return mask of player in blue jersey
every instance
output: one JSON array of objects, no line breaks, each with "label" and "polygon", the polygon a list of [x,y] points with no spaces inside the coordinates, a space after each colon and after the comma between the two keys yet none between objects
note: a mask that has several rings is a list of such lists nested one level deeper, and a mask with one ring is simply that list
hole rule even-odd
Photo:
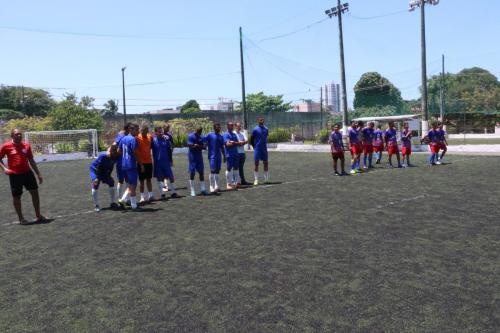
[{"label": "player in blue jersey", "polygon": [[170,181],[170,188],[172,191],[171,197],[174,198],[178,197],[176,192],[175,179],[171,167],[170,154],[171,150],[170,145],[171,144],[169,138],[163,134],[163,130],[162,127],[155,127],[155,135],[152,141],[153,169],[153,176],[157,179],[158,185],[159,190],[162,198],[165,198],[164,189],[164,185],[167,179]]},{"label": "player in blue jersey", "polygon": [[447,146],[448,144],[446,138],[446,132],[443,127],[443,123],[439,122],[437,131],[439,140],[439,149],[442,150],[441,156],[440,157],[438,152],[436,164],[441,164],[444,162],[444,158],[447,151]]},{"label": "player in blue jersey", "polygon": [[391,121],[388,123],[388,127],[384,134],[385,146],[388,153],[390,167],[393,167],[392,160],[392,155],[396,155],[398,163],[398,168],[402,168],[401,164],[400,157],[399,149],[397,139],[397,129],[396,129],[394,121]]},{"label": "player in blue jersey", "polygon": [[[121,198],[122,193],[121,192],[122,188],[127,188],[123,186],[123,185],[125,181],[125,175],[123,171],[122,170],[122,158],[120,154],[119,153],[116,159],[115,158],[116,170],[117,183],[116,190],[116,194],[117,198]],[[115,144],[117,151],[120,144],[121,139],[128,135],[129,133],[129,129],[128,129],[131,124],[130,122],[126,124],[125,123],[123,130],[120,131],[116,136],[114,140],[113,144],[114,146]]]},{"label": "player in blue jersey", "polygon": [[359,133],[358,126],[358,122],[352,120],[351,126],[348,130],[348,136],[351,155],[351,169],[350,174],[357,174],[360,170],[360,158],[362,151],[362,146]]},{"label": "player in blue jersey", "polygon": [[[329,139],[329,143],[331,147],[331,153],[333,161],[333,166],[334,172],[336,176],[343,176],[348,174],[345,171],[345,163],[344,150],[342,134],[339,130],[340,128],[338,124],[332,126],[332,131]],[[341,162],[341,173],[338,172],[337,166],[339,158]]]},{"label": "player in blue jersey", "polygon": [[411,140],[412,136],[412,132],[407,121],[403,125],[403,130],[401,134],[402,149],[403,163],[402,167],[409,167],[411,166],[410,161],[410,157],[412,150],[412,145]]},{"label": "player in blue jersey", "polygon": [[113,208],[117,208],[118,206],[115,201],[115,194],[116,194],[114,186],[115,182],[111,174],[113,170],[115,161],[118,155],[116,145],[112,145],[107,151],[108,152],[100,153],[98,156],[91,164],[89,168],[91,181],[92,181],[92,196],[94,204],[95,211],[100,211],[100,207],[98,199],[98,191],[100,183],[106,184],[109,186],[110,202],[111,202],[110,207]]},{"label": "player in blue jersey", "polygon": [[[373,156],[373,144],[375,137],[374,123],[373,122],[369,122],[367,127],[362,128],[362,139],[363,155],[364,159],[363,168],[365,169],[369,168],[373,168],[372,162]],[[367,163],[367,158],[368,160],[368,166]]]},{"label": "player in blue jersey", "polygon": [[436,161],[438,157],[439,153],[440,145],[440,135],[438,131],[438,126],[437,122],[433,122],[431,125],[432,128],[424,138],[424,141],[429,144],[430,148],[429,165],[436,165]]},{"label": "player in blue jersey", "polygon": [[253,130],[250,142],[254,149],[254,160],[255,164],[254,175],[254,185],[258,185],[259,181],[259,163],[262,159],[264,167],[264,178],[265,182],[269,181],[268,159],[267,142],[268,132],[268,128],[264,126],[264,118],[258,116],[257,120],[258,124]]},{"label": "player in blue jersey", "polygon": [[122,156],[122,170],[125,174],[128,184],[128,190],[118,202],[120,205],[124,206],[128,198],[130,198],[130,203],[133,210],[138,210],[136,195],[136,190],[138,179],[138,166],[144,172],[144,166],[140,163],[138,163],[137,148],[137,142],[136,137],[139,131],[139,127],[136,123],[129,126],[129,134],[120,140],[119,152]]},{"label": "player in blue jersey", "polygon": [[221,130],[221,127],[219,123],[214,123],[213,127],[214,131],[208,134],[205,138],[207,146],[208,152],[208,158],[210,169],[209,181],[210,185],[210,193],[216,193],[220,190],[219,185],[219,175],[222,163],[222,161],[226,162],[224,147],[224,137],[220,134]]},{"label": "player in blue jersey", "polygon": [[232,189],[236,189],[239,182],[239,155],[238,150],[239,142],[238,137],[234,131],[234,124],[231,122],[227,122],[227,130],[223,136],[224,140],[226,163],[226,189],[230,190]]},{"label": "player in blue jersey", "polygon": [[[169,155],[170,165],[172,169],[174,165],[173,160],[173,153],[175,145],[174,144],[173,136],[171,131],[171,127],[169,123],[165,123],[163,127],[163,134],[167,139],[169,141],[170,147]],[[166,178],[164,184],[164,191],[168,192],[169,190],[168,182],[168,178]]]},{"label": "player in blue jersey", "polygon": [[200,187],[200,192],[203,196],[207,194],[204,181],[204,165],[203,161],[202,150],[206,148],[202,134],[202,127],[198,127],[195,132],[188,135],[187,141],[187,145],[189,149],[188,153],[189,167],[189,172],[190,178],[189,182],[190,186],[191,196],[196,196],[195,187],[194,182],[196,173],[197,171],[199,175]]},{"label": "player in blue jersey", "polygon": [[381,128],[381,124],[378,124],[376,129],[374,133],[374,150],[376,157],[376,164],[380,164],[381,163],[382,153],[384,149],[384,143],[383,139],[384,133]]}]

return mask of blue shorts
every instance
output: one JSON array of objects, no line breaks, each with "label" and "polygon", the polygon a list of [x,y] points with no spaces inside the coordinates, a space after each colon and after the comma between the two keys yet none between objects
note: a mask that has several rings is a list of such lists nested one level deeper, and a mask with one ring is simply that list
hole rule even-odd
[{"label": "blue shorts", "polygon": [[121,159],[116,161],[116,173],[117,179],[119,183],[123,183],[125,178],[125,174],[122,169],[122,163]]},{"label": "blue shorts", "polygon": [[[92,171],[90,171],[90,177],[92,182],[95,182],[96,179],[99,179],[100,182],[106,184],[110,187],[114,187],[114,180],[110,177],[106,177],[100,178]],[[94,187],[93,185],[94,189],[98,189],[99,185],[95,186]]]},{"label": "blue shorts", "polygon": [[220,157],[218,158],[211,158],[209,159],[209,163],[210,169],[212,173],[219,173],[221,168],[222,163],[222,159]]},{"label": "blue shorts", "polygon": [[190,156],[189,161],[189,165],[188,169],[189,173],[191,176],[195,174],[197,172],[200,174],[204,174],[204,166],[203,159],[201,158],[191,158]]},{"label": "blue shorts", "polygon": [[138,181],[138,170],[136,169],[126,169],[128,170],[123,170],[124,176],[125,174],[125,179],[129,185],[137,185]]},{"label": "blue shorts", "polygon": [[267,148],[258,148],[254,150],[254,161],[256,162],[260,160],[267,162],[268,160],[268,153]]},{"label": "blue shorts", "polygon": [[167,164],[165,163],[161,165],[157,163],[154,166],[154,177],[158,178],[156,179],[172,178],[174,177],[170,164]]},{"label": "blue shorts", "polygon": [[239,169],[239,155],[234,155],[236,156],[226,156],[226,162],[227,170]]}]

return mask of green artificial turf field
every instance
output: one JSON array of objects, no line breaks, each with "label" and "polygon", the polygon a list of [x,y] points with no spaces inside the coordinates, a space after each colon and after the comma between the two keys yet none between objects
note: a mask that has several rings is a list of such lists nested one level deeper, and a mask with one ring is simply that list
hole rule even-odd
[{"label": "green artificial turf field", "polygon": [[[92,211],[88,173],[88,161],[45,163],[38,165],[46,178],[41,190],[43,212],[54,220],[47,224],[24,226],[12,224],[15,219],[6,176],[0,177],[1,202],[0,229],[0,332],[122,332],[497,332],[500,328],[500,184],[498,180],[500,157],[448,156],[448,165],[426,167],[424,154],[413,156],[417,167],[393,170],[382,167],[361,175],[334,178],[329,155],[318,153],[270,153],[271,176],[274,183],[213,196],[167,200],[148,205],[144,212],[102,210],[99,214]],[[186,156],[175,156],[175,171],[180,195],[187,195]],[[26,217],[33,217],[29,196],[25,193],[23,200]],[[108,204],[107,188],[101,187],[101,207]],[[253,181],[251,166],[247,162],[246,175]]]}]

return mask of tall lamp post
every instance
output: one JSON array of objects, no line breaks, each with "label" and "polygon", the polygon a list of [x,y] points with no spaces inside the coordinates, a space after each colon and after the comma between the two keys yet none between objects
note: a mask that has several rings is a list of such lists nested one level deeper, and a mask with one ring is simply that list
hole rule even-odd
[{"label": "tall lamp post", "polygon": [[337,0],[337,6],[332,8],[325,11],[325,14],[331,18],[335,16],[338,16],[339,34],[340,57],[341,77],[341,85],[342,89],[341,93],[343,113],[343,136],[347,135],[348,121],[347,97],[346,92],[345,66],[344,61],[343,33],[342,24],[342,14],[348,10],[349,3],[341,4],[340,0]]},{"label": "tall lamp post", "polygon": [[124,124],[124,126],[127,122],[126,104],[125,89],[125,80],[124,73],[126,69],[126,66],[125,66],[121,68],[122,74],[122,86],[123,104]]},{"label": "tall lamp post", "polygon": [[418,7],[420,7],[421,19],[421,77],[422,93],[421,100],[422,122],[422,135],[427,135],[429,129],[428,116],[428,96],[427,85],[426,62],[426,48],[425,25],[425,4],[436,5],[439,3],[439,0],[412,0],[409,4],[409,12],[414,11]]}]

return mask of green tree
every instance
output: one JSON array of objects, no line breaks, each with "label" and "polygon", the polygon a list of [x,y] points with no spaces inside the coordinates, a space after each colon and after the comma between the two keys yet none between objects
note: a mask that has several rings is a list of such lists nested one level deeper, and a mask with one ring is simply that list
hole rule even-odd
[{"label": "green tree", "polygon": [[[275,95],[277,96],[270,95],[266,95],[262,92],[252,94],[248,94],[246,97],[246,104],[248,112],[285,112],[291,109],[291,103],[285,103],[283,100],[283,95]],[[236,108],[237,111],[242,111],[241,105]]]},{"label": "green tree", "polygon": [[88,129],[101,129],[103,125],[103,119],[97,110],[93,109],[87,109],[82,102],[80,102],[71,94],[66,96],[66,99],[60,102],[50,111],[49,115],[52,120],[52,126],[54,130]]},{"label": "green tree", "polygon": [[201,111],[199,104],[197,101],[192,99],[192,100],[187,101],[181,108],[181,113],[200,113]]},{"label": "green tree", "polygon": [[103,105],[105,109],[101,110],[101,114],[104,116],[115,116],[118,112],[119,109],[118,106],[117,102],[114,100],[110,99]]},{"label": "green tree", "polygon": [[0,108],[13,110],[24,114],[28,116],[46,116],[55,103],[48,92],[44,90],[25,87],[0,86]]},{"label": "green tree", "polygon": [[[473,67],[464,69],[456,74],[448,73],[445,74],[445,109],[446,113],[460,113],[464,112],[471,113],[483,111],[500,111],[500,83],[496,77],[487,70],[477,67]],[[441,78],[440,75],[434,75],[428,81],[428,91],[429,111],[435,114],[439,113],[440,101]]]},{"label": "green tree", "polygon": [[367,108],[374,107],[393,106],[397,108],[401,107],[402,103],[401,91],[395,87],[390,81],[378,73],[376,72],[368,72],[363,74],[356,84],[354,88],[355,95],[353,104],[354,108],[365,107]]},{"label": "green tree", "polygon": [[24,116],[24,114],[20,112],[9,109],[0,109],[0,120],[6,120],[23,118]]}]

